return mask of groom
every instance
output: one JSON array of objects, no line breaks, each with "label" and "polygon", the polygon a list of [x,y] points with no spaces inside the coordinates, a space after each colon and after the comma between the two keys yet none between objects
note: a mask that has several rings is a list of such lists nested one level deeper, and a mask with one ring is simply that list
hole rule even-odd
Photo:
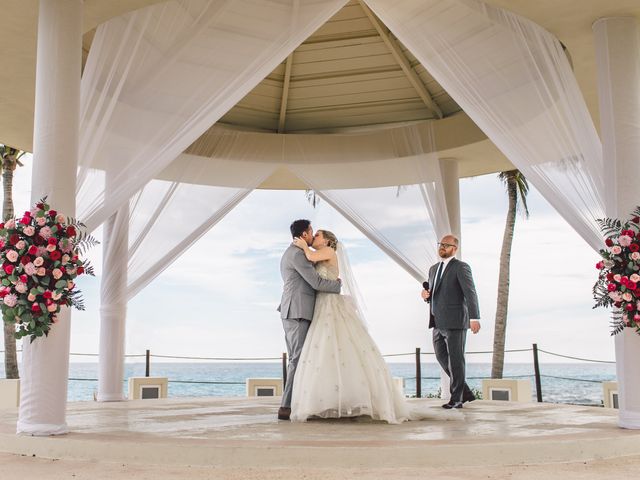
[{"label": "groom", "polygon": [[438,251],[441,261],[431,267],[429,271],[429,283],[431,290],[422,290],[422,298],[426,301],[430,298],[430,315],[429,328],[433,328],[433,342],[435,355],[441,367],[450,378],[450,387],[451,397],[448,403],[441,406],[446,409],[462,408],[463,403],[475,400],[475,396],[465,382],[465,347],[467,328],[476,334],[480,329],[478,301],[471,270],[468,264],[455,258],[459,242],[455,236],[446,234],[438,244]]},{"label": "groom", "polygon": [[[282,257],[280,266],[282,278],[284,283],[282,298],[278,310],[281,314],[289,360],[287,372],[287,379],[283,394],[281,406],[278,411],[278,420],[290,420],[292,391],[296,368],[314,312],[316,291],[339,293],[341,288],[341,280],[330,280],[322,278],[315,270],[312,263],[308,261],[302,249],[290,244]],[[310,247],[313,242],[314,234],[309,220],[295,220],[290,227],[290,231],[293,238],[299,237],[306,241]]]}]

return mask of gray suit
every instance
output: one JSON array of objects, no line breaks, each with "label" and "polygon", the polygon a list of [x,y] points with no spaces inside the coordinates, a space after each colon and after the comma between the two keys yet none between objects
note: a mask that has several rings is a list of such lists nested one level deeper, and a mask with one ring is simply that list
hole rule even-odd
[{"label": "gray suit", "polygon": [[317,273],[312,264],[305,256],[303,251],[291,244],[284,253],[280,263],[281,273],[284,284],[281,302],[278,308],[282,319],[289,360],[287,372],[287,380],[284,390],[281,406],[290,408],[293,383],[295,373],[300,355],[314,311],[316,291],[340,293],[341,281],[324,279]]},{"label": "gray suit", "polygon": [[461,402],[465,399],[469,399],[474,396],[465,381],[465,360],[464,355],[467,329],[470,325],[470,319],[479,319],[480,315],[477,296],[471,270],[468,264],[453,258],[444,270],[438,283],[434,284],[439,263],[432,266],[429,271],[429,284],[434,286],[431,293],[431,302],[429,328],[433,328],[433,336],[434,352],[439,363],[451,380],[451,403]]}]

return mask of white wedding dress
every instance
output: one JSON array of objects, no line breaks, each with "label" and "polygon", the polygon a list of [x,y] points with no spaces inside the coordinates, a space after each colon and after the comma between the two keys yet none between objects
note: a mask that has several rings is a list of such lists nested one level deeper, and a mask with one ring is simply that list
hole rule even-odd
[{"label": "white wedding dress", "polygon": [[[409,408],[403,394],[393,381],[387,365],[365,326],[356,307],[350,296],[317,292],[314,315],[301,354],[293,383],[291,421],[304,422],[310,417],[333,418],[359,416],[363,415],[390,423],[399,423],[409,419]],[[338,279],[338,272],[325,261],[316,265],[316,270],[322,278]]]}]

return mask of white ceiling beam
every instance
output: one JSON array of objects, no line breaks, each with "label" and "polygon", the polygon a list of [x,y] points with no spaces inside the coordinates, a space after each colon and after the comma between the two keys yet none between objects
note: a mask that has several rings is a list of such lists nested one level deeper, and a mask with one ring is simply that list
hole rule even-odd
[{"label": "white ceiling beam", "polygon": [[424,84],[410,64],[409,60],[407,59],[398,43],[390,35],[388,30],[365,3],[363,0],[358,0],[358,2],[373,25],[383,41],[389,47],[390,52],[425,105],[431,111],[440,119],[444,117],[443,113],[439,106],[435,103],[431,95]]},{"label": "white ceiling beam", "polygon": [[284,133],[285,122],[289,91],[291,72],[293,56],[293,52],[286,58],[284,79],[283,86],[283,90],[281,100],[278,127],[278,133]]}]

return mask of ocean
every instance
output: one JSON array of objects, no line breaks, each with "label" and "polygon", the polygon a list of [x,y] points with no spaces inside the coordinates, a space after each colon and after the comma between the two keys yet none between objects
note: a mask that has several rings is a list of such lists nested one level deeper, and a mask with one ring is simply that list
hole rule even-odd
[{"label": "ocean", "polygon": [[[282,363],[231,362],[169,363],[152,362],[150,376],[163,376],[169,379],[168,393],[169,397],[246,396],[245,382],[247,378],[263,378],[282,377]],[[598,405],[602,403],[602,382],[615,380],[615,364],[568,363],[540,363],[543,402]],[[69,401],[92,401],[97,387],[98,363],[70,363],[68,397]],[[405,395],[415,396],[415,363],[388,363],[392,376],[405,378]],[[422,396],[437,394],[439,387],[439,367],[433,363],[422,363]],[[515,377],[530,380],[533,400],[536,394],[533,365],[529,363],[505,364],[504,378]],[[491,365],[487,363],[468,363],[467,376],[470,387],[481,390],[481,379],[490,377]],[[145,363],[125,363],[125,378],[145,375]],[[0,363],[0,378],[4,378],[4,366]],[[124,380],[124,390],[126,395],[128,381]]]}]

